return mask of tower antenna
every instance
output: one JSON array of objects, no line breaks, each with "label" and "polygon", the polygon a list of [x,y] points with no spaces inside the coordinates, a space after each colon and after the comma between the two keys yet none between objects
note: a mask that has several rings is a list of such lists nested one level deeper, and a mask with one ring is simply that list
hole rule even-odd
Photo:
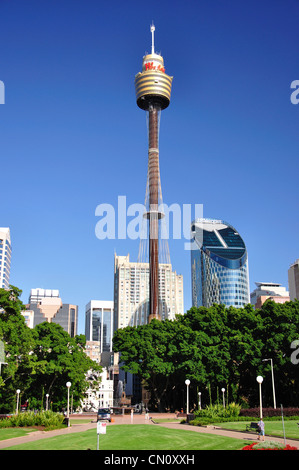
[{"label": "tower antenna", "polygon": [[150,27],[150,28],[152,35],[152,41],[151,54],[152,54],[156,53],[154,51],[154,37],[155,27],[153,23],[152,24]]}]

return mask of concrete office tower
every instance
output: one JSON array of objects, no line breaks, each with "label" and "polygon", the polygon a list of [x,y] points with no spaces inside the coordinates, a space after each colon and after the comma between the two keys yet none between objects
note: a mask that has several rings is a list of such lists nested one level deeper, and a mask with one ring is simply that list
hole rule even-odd
[{"label": "concrete office tower", "polygon": [[299,259],[297,259],[290,267],[288,271],[288,278],[289,290],[290,300],[294,300],[295,299],[299,300]]},{"label": "concrete office tower", "polygon": [[159,206],[162,199],[159,164],[159,126],[160,112],[169,106],[170,100],[172,82],[172,78],[165,73],[164,62],[163,57],[155,52],[154,43],[154,36],[155,26],[151,25],[152,41],[151,54],[147,54],[143,58],[142,72],[139,72],[135,77],[135,88],[137,105],[143,110],[147,111],[148,127],[148,202],[149,208],[145,215],[149,222],[149,264],[150,268],[149,287],[149,298],[150,305],[148,321],[154,318],[161,319],[161,315],[159,309],[159,221],[163,215]]},{"label": "concrete office tower", "polygon": [[250,302],[249,289],[248,260],[247,252],[245,244],[238,232],[229,224],[221,220],[201,218],[193,222],[191,230],[191,235],[194,240],[194,248],[191,252],[192,296],[193,306],[197,307],[202,306],[209,307],[214,304],[223,304],[227,306],[242,307]]},{"label": "concrete office tower", "polygon": [[11,246],[10,229],[8,228],[0,227],[0,288],[9,289],[9,285],[11,261]]},{"label": "concrete office tower", "polygon": [[277,303],[284,303],[290,300],[289,293],[286,288],[277,283],[269,282],[256,282],[256,288],[250,295],[250,301],[252,305],[256,308],[260,308],[266,300],[270,299]]},{"label": "concrete office tower", "polygon": [[78,307],[79,306],[71,304],[63,304],[58,290],[36,288],[38,289],[31,289],[29,300],[26,311],[22,312],[26,317],[28,309],[31,313],[34,328],[38,324],[46,321],[56,323],[62,326],[62,328],[73,338],[77,333]]},{"label": "concrete office tower", "polygon": [[299,259],[297,259],[290,267],[288,271],[289,288],[290,296],[290,300],[295,300],[295,299],[299,300]]},{"label": "concrete office tower", "polygon": [[[149,281],[150,271],[148,263],[130,262],[129,255],[125,256],[119,256],[115,255],[114,268],[114,330],[128,326],[136,326],[148,323],[149,313]],[[158,275],[159,279],[159,308],[161,320],[170,319],[174,319],[176,314],[184,314],[183,286],[183,276],[177,274],[172,269],[171,264],[161,264],[160,262]]]}]

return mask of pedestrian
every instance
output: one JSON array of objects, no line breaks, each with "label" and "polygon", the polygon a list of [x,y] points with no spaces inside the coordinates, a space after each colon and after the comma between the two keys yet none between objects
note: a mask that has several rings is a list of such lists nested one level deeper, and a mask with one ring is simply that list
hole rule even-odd
[{"label": "pedestrian", "polygon": [[258,423],[258,428],[259,436],[258,438],[260,441],[261,437],[264,442],[265,440],[265,425],[262,419],[262,417]]}]

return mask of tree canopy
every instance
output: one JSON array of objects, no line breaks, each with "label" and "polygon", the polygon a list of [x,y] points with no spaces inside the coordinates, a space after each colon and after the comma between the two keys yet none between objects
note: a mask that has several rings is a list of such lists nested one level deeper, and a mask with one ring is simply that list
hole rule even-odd
[{"label": "tree canopy", "polygon": [[13,411],[15,404],[16,389],[20,389],[22,402],[29,401],[29,407],[39,407],[43,406],[46,394],[49,394],[49,402],[54,410],[60,410],[66,406],[66,381],[72,382],[71,394],[73,392],[74,405],[78,405],[87,387],[85,375],[89,369],[100,370],[102,369],[84,353],[85,341],[85,336],[80,335],[73,338],[58,324],[45,322],[37,325],[33,330],[26,326],[25,320],[21,312],[25,307],[19,299],[21,292],[18,288],[11,286],[9,290],[0,289],[0,340],[4,346],[6,364],[2,365],[0,381],[0,412],[9,412]]},{"label": "tree canopy", "polygon": [[129,327],[116,331],[113,340],[114,350],[120,352],[123,369],[139,376],[147,385],[154,403],[160,408],[180,409],[185,402],[185,379],[191,379],[190,394],[193,405],[197,404],[199,390],[202,394],[202,401],[206,404],[217,400],[221,395],[220,391],[223,386],[226,390],[226,396],[231,401],[237,401],[245,406],[258,405],[258,389],[256,381],[257,374],[265,378],[263,384],[264,405],[273,406],[270,363],[262,360],[272,358],[274,366],[275,384],[278,401],[286,406],[297,405],[299,396],[298,367],[291,360],[291,343],[299,338],[299,301],[278,304],[268,300],[260,309],[254,310],[250,304],[242,308],[227,308],[223,305],[215,305],[209,308],[192,308],[184,315],[178,315],[174,321],[167,320],[162,322],[155,320],[148,324],[136,327]]}]

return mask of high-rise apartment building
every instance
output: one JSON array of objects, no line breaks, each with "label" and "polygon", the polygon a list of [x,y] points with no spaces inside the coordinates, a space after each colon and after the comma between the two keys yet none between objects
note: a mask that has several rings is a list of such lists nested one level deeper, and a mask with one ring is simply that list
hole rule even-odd
[{"label": "high-rise apartment building", "polygon": [[11,246],[10,229],[8,228],[0,227],[0,288],[8,289],[10,284],[9,280],[10,278],[11,256]]},{"label": "high-rise apartment building", "polygon": [[281,284],[270,282],[256,282],[256,288],[250,295],[250,301],[252,305],[256,308],[260,308],[266,300],[270,299],[277,303],[284,303],[290,300],[289,293]]},{"label": "high-rise apartment building", "polygon": [[[114,270],[114,330],[128,326],[136,326],[148,323],[149,311],[149,263],[131,262],[128,256],[117,256],[115,253]],[[171,264],[165,264],[159,263],[159,309],[161,320],[170,319],[174,319],[176,314],[184,314],[183,284],[183,276],[177,274],[172,269]]]},{"label": "high-rise apartment building", "polygon": [[290,300],[294,300],[295,299],[299,300],[299,259],[297,259],[290,267],[288,271],[288,278],[289,290]]},{"label": "high-rise apartment building", "polygon": [[193,222],[191,230],[191,234],[194,241],[193,249],[191,251],[192,299],[193,306],[197,307],[202,306],[209,307],[214,304],[223,304],[227,306],[242,307],[250,302],[249,289],[248,258],[245,244],[239,233],[229,224],[221,220],[202,218]]},{"label": "high-rise apartment building", "polygon": [[68,304],[63,304],[58,290],[46,289],[36,288],[38,289],[31,289],[29,300],[26,311],[22,312],[26,319],[28,311],[31,311],[31,323],[33,323],[33,327],[40,323],[47,321],[59,324],[73,338],[77,333],[78,311],[78,305]]}]

